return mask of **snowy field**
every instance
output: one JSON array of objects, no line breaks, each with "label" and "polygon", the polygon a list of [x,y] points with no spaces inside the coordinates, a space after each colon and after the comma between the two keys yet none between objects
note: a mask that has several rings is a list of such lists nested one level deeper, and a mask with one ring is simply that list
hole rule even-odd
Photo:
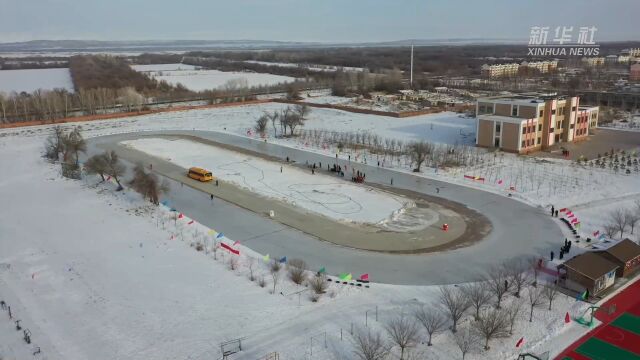
[{"label": "snowy field", "polygon": [[133,65],[134,70],[146,73],[157,80],[163,80],[173,85],[181,84],[190,90],[197,91],[211,90],[221,88],[230,84],[230,82],[234,82],[244,87],[251,87],[273,85],[284,83],[293,82],[295,79],[291,77],[262,73],[240,72],[226,72],[215,70],[210,70],[196,69],[194,66],[181,64],[160,64],[156,65]]},{"label": "snowy field", "polygon": [[68,68],[52,68],[48,69],[35,69],[13,70],[0,70],[0,93],[23,92],[30,93],[39,89],[46,90],[65,89],[73,93],[74,89],[70,73]]},{"label": "snowy field", "polygon": [[[398,314],[410,315],[421,304],[433,309],[438,300],[438,287],[397,286],[374,284],[368,289],[333,284],[317,303],[311,302],[305,288],[294,285],[283,273],[272,294],[273,280],[260,256],[222,236],[221,241],[241,251],[240,256],[211,251],[216,234],[196,223],[190,226],[188,218],[174,220],[167,208],[150,206],[131,191],[115,192],[112,183],[98,184],[95,177],[74,181],[60,178],[58,165],[48,164],[40,156],[45,133],[28,130],[19,135],[14,131],[2,131],[10,136],[0,137],[0,166],[3,170],[0,186],[0,198],[10,206],[0,207],[0,296],[11,306],[13,314],[32,335],[32,345],[25,344],[4,311],[0,319],[0,355],[6,360],[33,358],[32,353],[37,346],[42,352],[36,358],[49,360],[120,359],[220,359],[220,342],[242,337],[244,350],[230,359],[258,359],[277,351],[281,359],[354,359],[350,330],[361,328],[386,337],[382,325]],[[574,323],[564,324],[564,314],[582,316],[586,305],[562,294],[555,300],[551,312],[544,303],[534,309],[533,322],[529,322],[526,289],[521,296],[525,303],[516,321],[512,335],[491,341],[491,350],[474,349],[465,359],[514,359],[519,352],[552,350],[552,355],[588,330]],[[417,358],[440,359],[460,359],[461,355],[449,331],[434,335],[432,347],[425,346],[426,334],[421,329],[421,339],[411,352]],[[257,278],[266,278],[265,288],[249,280],[250,263]],[[473,321],[469,313],[457,324],[461,330],[467,328]],[[509,294],[503,303],[506,307],[518,299]],[[97,123],[86,124],[94,133],[110,129],[97,130]],[[518,349],[514,345],[522,337],[525,345]],[[195,251],[197,243],[204,244],[204,251]],[[395,346],[392,358],[398,358],[399,350]],[[231,271],[232,258],[239,265]]]},{"label": "snowy field", "polygon": [[[356,185],[324,175],[317,174],[284,165],[284,172],[281,173],[282,164],[273,162],[189,140],[172,140],[152,138],[127,141],[121,142],[124,145],[176,164],[186,169],[196,166],[210,170],[220,180],[227,181],[263,196],[280,200],[339,221],[376,224],[384,224],[413,203],[407,199],[377,190]],[[344,176],[349,176],[349,172]]]}]

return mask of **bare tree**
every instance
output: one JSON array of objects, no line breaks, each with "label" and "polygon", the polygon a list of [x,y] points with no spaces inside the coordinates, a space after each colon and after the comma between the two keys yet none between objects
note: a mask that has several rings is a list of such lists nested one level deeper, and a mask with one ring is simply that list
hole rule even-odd
[{"label": "bare tree", "polygon": [[308,281],[310,287],[314,292],[314,293],[319,295],[325,293],[328,287],[328,282],[326,276],[322,274],[319,275],[315,277],[314,277],[309,280]]},{"label": "bare tree", "polygon": [[[640,220],[640,211],[637,209],[628,209],[625,213],[626,221],[628,225],[630,228],[630,234],[633,234],[634,229],[636,225]],[[640,202],[636,202],[636,204],[640,204]]]},{"label": "bare tree", "polygon": [[612,224],[616,227],[616,230],[620,233],[620,237],[622,240],[623,234],[627,226],[627,223],[628,219],[626,215],[625,211],[624,211],[620,209],[615,209],[610,215],[610,220]]},{"label": "bare tree", "polygon": [[433,145],[427,142],[423,141],[416,141],[408,144],[408,148],[411,159],[415,166],[414,172],[420,172],[421,165],[423,164],[427,157],[433,150]]},{"label": "bare tree", "polygon": [[603,226],[604,230],[604,232],[609,238],[613,238],[613,237],[618,230],[617,226],[614,224],[608,223]]},{"label": "bare tree", "polygon": [[85,153],[87,148],[86,142],[83,137],[80,131],[80,127],[75,127],[74,130],[67,134],[63,139],[64,146],[65,152],[65,162],[69,162],[72,156],[76,166],[79,166],[79,153]]},{"label": "bare tree", "polygon": [[255,129],[260,135],[264,136],[264,135],[266,131],[269,120],[269,118],[267,114],[262,114],[256,121]]},{"label": "bare tree", "polygon": [[104,176],[107,171],[107,163],[105,158],[103,154],[92,155],[84,164],[84,167],[87,173],[90,174],[99,175],[102,181],[105,182],[105,176]]},{"label": "bare tree", "polygon": [[497,300],[496,307],[500,308],[502,300],[505,294],[509,291],[510,287],[509,280],[507,275],[503,267],[498,266],[494,266],[489,272],[488,283],[491,289]]},{"label": "bare tree", "polygon": [[265,114],[271,122],[272,126],[274,130],[274,137],[277,137],[277,129],[276,124],[278,120],[280,115],[279,114],[277,111],[273,111],[272,113],[265,113]]},{"label": "bare tree", "polygon": [[552,310],[552,303],[554,300],[559,294],[559,288],[557,284],[551,283],[547,284],[543,287],[543,296],[547,299],[549,303],[549,307],[548,310]]},{"label": "bare tree", "polygon": [[413,319],[401,314],[401,315],[391,319],[385,323],[384,327],[392,341],[401,349],[400,360],[404,360],[404,354],[406,349],[415,347],[417,344],[419,336],[419,332],[417,324]]},{"label": "bare tree", "polygon": [[118,190],[122,190],[122,186],[120,182],[120,178],[124,176],[126,172],[126,167],[122,163],[119,158],[116,152],[112,150],[111,152],[107,151],[103,154],[106,164],[106,169],[105,173],[113,177],[118,185]]},{"label": "bare tree", "polygon": [[458,322],[471,305],[462,291],[454,287],[440,286],[440,301],[448,313],[449,317],[452,322],[452,327],[451,329],[454,334],[457,330],[456,327]]},{"label": "bare tree", "polygon": [[156,174],[145,172],[143,165],[139,163],[134,168],[134,178],[128,183],[135,191],[139,193],[146,199],[148,198],[152,203],[158,205],[160,195],[169,191],[169,185],[166,180],[160,181]]},{"label": "bare tree", "polygon": [[509,334],[512,335],[513,333],[513,328],[517,319],[519,315],[522,310],[522,307],[524,300],[520,299],[514,299],[508,306],[505,311],[509,325]]},{"label": "bare tree", "polygon": [[384,340],[379,332],[375,331],[374,332],[360,328],[357,328],[354,332],[352,340],[354,348],[354,355],[361,360],[384,360],[390,352],[390,345]]},{"label": "bare tree", "polygon": [[254,267],[255,269],[256,259],[253,257],[249,256],[248,258],[247,256],[247,268],[248,268],[250,273],[249,276],[250,281],[254,281],[255,280]]},{"label": "bare tree", "polygon": [[529,322],[532,322],[533,313],[535,308],[542,304],[543,300],[543,298],[542,294],[543,288],[537,287],[538,288],[530,287],[529,287],[527,292],[528,294],[528,299],[530,307],[530,317]]},{"label": "bare tree", "polygon": [[272,276],[273,284],[273,288],[272,293],[275,294],[277,284],[280,278],[282,265],[275,259],[271,262],[270,271],[270,272]]},{"label": "bare tree", "polygon": [[482,311],[477,322],[474,323],[474,325],[485,341],[484,348],[485,350],[489,350],[489,341],[494,338],[509,337],[509,324],[507,316],[503,310],[494,308],[490,308]]},{"label": "bare tree", "polygon": [[531,270],[533,274],[533,279],[532,286],[536,287],[538,279],[539,271],[540,270],[538,265],[539,265],[540,258],[536,256],[532,256],[528,261],[529,263],[529,267]]},{"label": "bare tree", "polygon": [[520,292],[522,288],[528,281],[529,275],[528,277],[527,268],[521,260],[515,259],[504,264],[504,269],[514,291],[514,296],[518,298],[520,297]]},{"label": "bare tree", "polygon": [[299,285],[305,281],[306,277],[307,266],[306,262],[300,259],[291,259],[287,265],[289,278],[296,284]]},{"label": "bare tree", "polygon": [[447,322],[447,318],[441,314],[441,310],[432,304],[427,308],[422,306],[416,310],[415,315],[417,320],[424,328],[428,335],[428,339],[427,346],[432,346],[432,336],[444,330],[446,326]]},{"label": "bare tree", "polygon": [[489,291],[487,282],[481,281],[467,284],[462,286],[462,290],[467,297],[471,305],[474,310],[474,317],[476,321],[480,315],[480,310],[490,302],[493,296],[491,292]]},{"label": "bare tree", "polygon": [[479,346],[480,337],[475,328],[471,327],[467,327],[462,329],[454,335],[454,340],[462,354],[462,359],[464,360],[466,355],[469,353],[477,350]]}]

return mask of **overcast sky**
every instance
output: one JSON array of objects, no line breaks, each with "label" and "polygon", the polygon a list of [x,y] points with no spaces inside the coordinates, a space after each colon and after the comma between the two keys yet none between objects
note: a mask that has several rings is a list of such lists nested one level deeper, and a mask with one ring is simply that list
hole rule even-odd
[{"label": "overcast sky", "polygon": [[596,41],[623,40],[640,40],[640,0],[305,0],[30,0],[0,0],[0,42],[22,41],[40,39],[150,40],[192,39],[197,40],[227,40],[238,39],[336,42],[383,41],[409,39],[483,38],[528,39],[531,26],[597,26]]}]

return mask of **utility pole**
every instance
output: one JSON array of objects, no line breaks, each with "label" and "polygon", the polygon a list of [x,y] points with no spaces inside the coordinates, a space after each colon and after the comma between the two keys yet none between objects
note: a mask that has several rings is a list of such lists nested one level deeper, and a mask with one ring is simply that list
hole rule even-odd
[{"label": "utility pole", "polygon": [[414,54],[414,47],[412,43],[411,47],[411,51],[410,70],[410,87],[413,88],[413,72]]}]

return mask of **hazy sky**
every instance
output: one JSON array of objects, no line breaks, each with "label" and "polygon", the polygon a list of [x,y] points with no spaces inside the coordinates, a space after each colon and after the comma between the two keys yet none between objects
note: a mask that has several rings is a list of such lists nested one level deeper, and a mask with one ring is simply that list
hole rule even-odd
[{"label": "hazy sky", "polygon": [[0,0],[0,42],[48,39],[144,40],[155,39],[247,39],[336,42],[367,41],[381,41],[407,39],[483,38],[528,39],[531,26],[594,26],[598,28],[595,40],[640,40],[640,0],[377,0],[108,0]]}]

